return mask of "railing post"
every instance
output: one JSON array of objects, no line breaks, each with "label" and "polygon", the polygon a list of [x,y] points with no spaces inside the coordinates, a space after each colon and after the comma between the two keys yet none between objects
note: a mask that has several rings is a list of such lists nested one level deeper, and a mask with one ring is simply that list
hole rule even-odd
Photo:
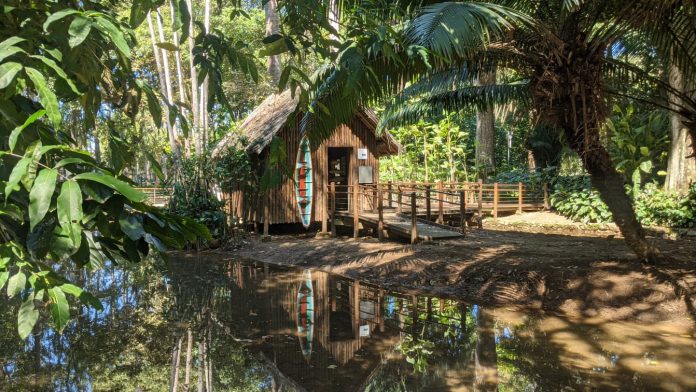
[{"label": "railing post", "polygon": [[523,184],[522,182],[518,182],[518,206],[517,213],[520,214],[522,213],[523,207],[522,208],[523,200]]},{"label": "railing post", "polygon": [[550,209],[549,198],[548,187],[548,183],[544,182],[543,187],[543,196],[544,200],[543,201],[545,210],[549,210]]},{"label": "railing post", "polygon": [[426,219],[429,223],[431,220],[431,185],[426,185],[425,187],[426,209]]},{"label": "railing post", "polygon": [[460,225],[462,234],[465,235],[466,233],[466,191],[464,190],[460,190],[459,195],[460,204],[459,202],[460,216]]},{"label": "railing post", "polygon": [[328,202],[328,188],[325,182],[322,187],[322,233],[325,235],[328,231],[328,211],[329,207]]},{"label": "railing post", "polygon": [[443,192],[444,192],[443,182],[442,181],[438,181],[438,214],[437,223],[442,224],[444,223],[443,198],[444,198]]},{"label": "railing post", "polygon": [[384,239],[384,228],[383,205],[383,197],[382,199],[383,194],[381,185],[378,184],[377,187],[378,199],[377,197],[378,221],[378,237],[380,241]]},{"label": "railing post", "polygon": [[331,229],[331,237],[336,237],[336,223],[335,219],[336,203],[336,193],[335,182],[331,182],[330,187],[330,201],[331,205],[330,209]]},{"label": "railing post", "polygon": [[269,192],[265,195],[264,202],[264,210],[263,215],[264,213],[263,233],[264,237],[269,235],[269,218],[270,192]]},{"label": "railing post", "polygon": [[392,200],[392,181],[388,181],[388,207],[391,208],[393,207]]},{"label": "railing post", "polygon": [[493,197],[493,216],[496,220],[498,216],[498,212],[499,192],[499,187],[498,182],[494,182]]},{"label": "railing post", "polygon": [[483,213],[483,183],[482,179],[478,179],[478,223],[479,229],[482,229]]},{"label": "railing post", "polygon": [[416,193],[412,191],[411,196],[411,244],[416,243],[418,238],[417,223],[417,214],[416,197]]},{"label": "railing post", "polygon": [[353,233],[353,238],[359,238],[359,210],[360,212],[359,203],[359,185],[354,183],[353,188],[353,224],[354,228]]},{"label": "railing post", "polygon": [[403,195],[401,186],[399,184],[398,189],[397,196],[398,212],[400,215],[403,211],[403,204],[402,206],[403,200]]}]

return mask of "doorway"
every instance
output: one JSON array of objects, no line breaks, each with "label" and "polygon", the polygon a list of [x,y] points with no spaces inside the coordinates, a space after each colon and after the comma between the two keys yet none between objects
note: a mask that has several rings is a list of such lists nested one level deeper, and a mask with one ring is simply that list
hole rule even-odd
[{"label": "doorway", "polygon": [[348,186],[350,183],[349,173],[350,175],[349,165],[352,148],[348,147],[328,147],[328,182],[329,184],[333,182],[336,184],[336,210],[348,210]]}]

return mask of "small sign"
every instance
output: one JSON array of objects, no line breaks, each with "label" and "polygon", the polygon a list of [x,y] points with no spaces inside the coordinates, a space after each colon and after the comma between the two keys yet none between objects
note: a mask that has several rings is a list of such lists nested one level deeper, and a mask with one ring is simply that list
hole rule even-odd
[{"label": "small sign", "polygon": [[369,337],[370,335],[370,328],[369,324],[367,325],[361,325],[359,328],[359,333],[360,337]]},{"label": "small sign", "polygon": [[366,148],[360,148],[356,151],[358,151],[358,159],[360,160],[364,160],[368,159],[368,149]]}]

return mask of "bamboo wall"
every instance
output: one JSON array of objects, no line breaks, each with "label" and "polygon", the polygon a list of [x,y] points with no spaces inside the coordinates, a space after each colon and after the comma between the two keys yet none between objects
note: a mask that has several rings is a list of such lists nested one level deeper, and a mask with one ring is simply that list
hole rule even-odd
[{"label": "bamboo wall", "polygon": [[[340,125],[332,136],[317,148],[312,150],[312,163],[314,171],[313,180],[313,211],[312,218],[313,222],[319,222],[323,219],[328,219],[328,213],[326,209],[326,202],[325,187],[328,187],[327,179],[328,175],[328,147],[348,147],[352,148],[349,161],[349,181],[351,185],[358,183],[358,166],[373,166],[373,182],[379,182],[379,153],[377,147],[377,139],[374,130],[357,117],[348,125]],[[281,185],[270,192],[269,217],[269,224],[300,223],[298,208],[295,197],[294,181],[286,177]],[[291,127],[286,127],[276,135],[284,140],[287,154],[287,166],[294,169],[300,138],[297,122]],[[252,215],[257,222],[263,222],[263,208],[261,202],[258,207]],[[368,156],[367,160],[357,160],[357,148],[368,148]],[[367,207],[367,201],[363,200],[363,207]]]}]

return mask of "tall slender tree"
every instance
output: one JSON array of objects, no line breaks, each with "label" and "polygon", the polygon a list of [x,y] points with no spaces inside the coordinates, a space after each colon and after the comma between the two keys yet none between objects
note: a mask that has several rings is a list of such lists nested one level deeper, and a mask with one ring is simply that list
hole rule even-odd
[{"label": "tall slender tree", "polygon": [[[264,4],[265,18],[265,30],[266,36],[272,36],[280,33],[280,21],[277,12],[277,0],[266,0]],[[278,85],[282,71],[279,53],[268,57],[268,71],[271,76],[274,85]]]}]

